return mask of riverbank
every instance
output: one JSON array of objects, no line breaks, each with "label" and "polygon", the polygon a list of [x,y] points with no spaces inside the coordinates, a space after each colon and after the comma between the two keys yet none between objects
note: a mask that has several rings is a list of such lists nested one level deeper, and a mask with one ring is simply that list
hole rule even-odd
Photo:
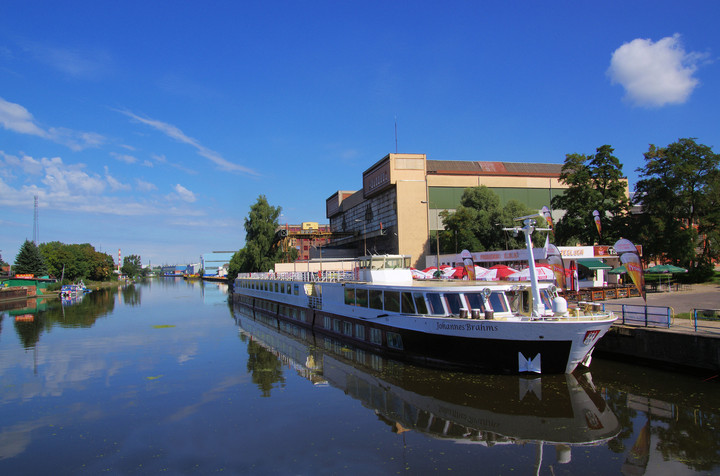
[{"label": "riverbank", "polygon": [[[599,342],[594,353],[598,357],[618,360],[628,363],[648,365],[658,368],[684,371],[687,370],[714,378],[720,373],[720,320],[703,320],[696,330],[694,320],[673,318],[669,328],[639,326],[615,324]],[[694,309],[720,309],[720,284],[693,284],[678,290],[663,292],[648,293],[645,301],[640,297],[627,298],[604,301],[604,304],[661,307],[671,308],[671,316],[692,313]]]}]

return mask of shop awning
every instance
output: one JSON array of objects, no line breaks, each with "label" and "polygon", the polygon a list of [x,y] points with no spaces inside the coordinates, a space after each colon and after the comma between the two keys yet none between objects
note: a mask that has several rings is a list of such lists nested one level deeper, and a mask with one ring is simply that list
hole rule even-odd
[{"label": "shop awning", "polygon": [[577,259],[577,263],[591,270],[606,269],[612,269],[612,266],[605,263],[598,259],[592,259],[587,258],[583,259]]}]

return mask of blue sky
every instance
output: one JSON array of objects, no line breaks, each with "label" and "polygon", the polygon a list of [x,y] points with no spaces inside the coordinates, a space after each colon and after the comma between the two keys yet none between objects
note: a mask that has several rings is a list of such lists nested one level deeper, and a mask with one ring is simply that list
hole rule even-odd
[{"label": "blue sky", "polygon": [[562,163],[567,153],[591,154],[604,143],[613,146],[633,187],[649,144],[662,146],[688,136],[720,152],[718,69],[720,3],[712,1],[561,2],[487,2],[189,1],[64,2],[4,0],[0,5],[0,251],[5,261],[13,262],[24,240],[33,238],[33,196],[39,195],[39,242],[90,243],[107,254],[136,254],[154,265],[196,262],[204,252],[236,250],[244,245],[243,221],[259,194],[283,209],[282,222],[325,221],[325,199],[338,190],[360,189],[362,171],[394,149],[396,120],[399,153],[425,153],[431,159]]}]

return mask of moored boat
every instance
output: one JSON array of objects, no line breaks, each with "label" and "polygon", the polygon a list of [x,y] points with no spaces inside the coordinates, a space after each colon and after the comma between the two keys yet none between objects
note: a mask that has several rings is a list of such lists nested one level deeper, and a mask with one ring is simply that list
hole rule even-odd
[{"label": "moored boat", "polygon": [[236,308],[234,316],[242,335],[275,356],[284,368],[291,369],[317,386],[331,386],[339,389],[373,411],[396,432],[410,431],[463,444],[478,444],[484,446],[536,443],[553,445],[569,457],[570,447],[601,444],[616,436],[620,429],[619,422],[600,392],[595,388],[590,373],[537,376],[473,375],[459,372],[451,373],[408,365],[347,345],[333,338],[317,336],[295,324],[285,323],[276,318],[254,318],[249,308]]},{"label": "moored boat", "polygon": [[591,305],[581,308],[570,308],[551,283],[540,283],[537,278],[530,239],[535,223],[531,217],[523,217],[525,225],[517,230],[525,233],[529,259],[530,279],[528,283],[431,280],[413,281],[407,256],[370,256],[359,259],[354,271],[315,273],[263,273],[241,274],[235,279],[233,298],[237,304],[250,309],[254,314],[293,322],[319,333],[332,336],[357,346],[373,349],[394,358],[439,368],[454,368],[478,372],[515,374],[527,372],[546,373],[570,373],[580,365],[588,366],[594,346],[617,318]]}]

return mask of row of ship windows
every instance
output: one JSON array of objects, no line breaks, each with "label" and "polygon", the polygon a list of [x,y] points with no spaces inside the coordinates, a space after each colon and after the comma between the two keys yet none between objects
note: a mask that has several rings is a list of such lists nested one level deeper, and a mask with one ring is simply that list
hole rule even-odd
[{"label": "row of ship windows", "polygon": [[[383,345],[383,339],[382,330],[372,327],[368,329],[365,325],[324,316],[323,324],[324,328],[343,335],[365,341],[366,340],[375,345]],[[273,314],[276,312],[286,317],[303,322],[307,322],[307,315],[305,310],[283,305],[279,305],[270,301],[260,300],[256,300],[256,307]],[[387,331],[385,335],[388,347],[399,350],[403,349],[402,337],[398,333]]]},{"label": "row of ship windows", "polygon": [[458,315],[462,309],[478,309],[482,311],[491,310],[497,312],[509,312],[509,306],[504,293],[491,293],[487,301],[481,292],[467,293],[423,293],[419,292],[382,290],[348,287],[345,290],[344,298],[345,304],[355,306],[408,314],[431,315]]},{"label": "row of ship windows", "polygon": [[[383,345],[382,330],[371,327],[366,336],[366,330],[368,330],[365,325],[358,323],[353,324],[352,322],[340,320],[325,316],[323,324],[324,328],[349,337],[353,337],[359,340],[367,340],[371,343],[377,345]],[[394,349],[403,350],[402,337],[398,333],[387,331],[386,334],[387,346]]]},{"label": "row of ship windows", "polygon": [[299,284],[295,283],[287,282],[256,281],[250,280],[239,280],[242,288],[285,294],[290,294],[299,295]]}]

